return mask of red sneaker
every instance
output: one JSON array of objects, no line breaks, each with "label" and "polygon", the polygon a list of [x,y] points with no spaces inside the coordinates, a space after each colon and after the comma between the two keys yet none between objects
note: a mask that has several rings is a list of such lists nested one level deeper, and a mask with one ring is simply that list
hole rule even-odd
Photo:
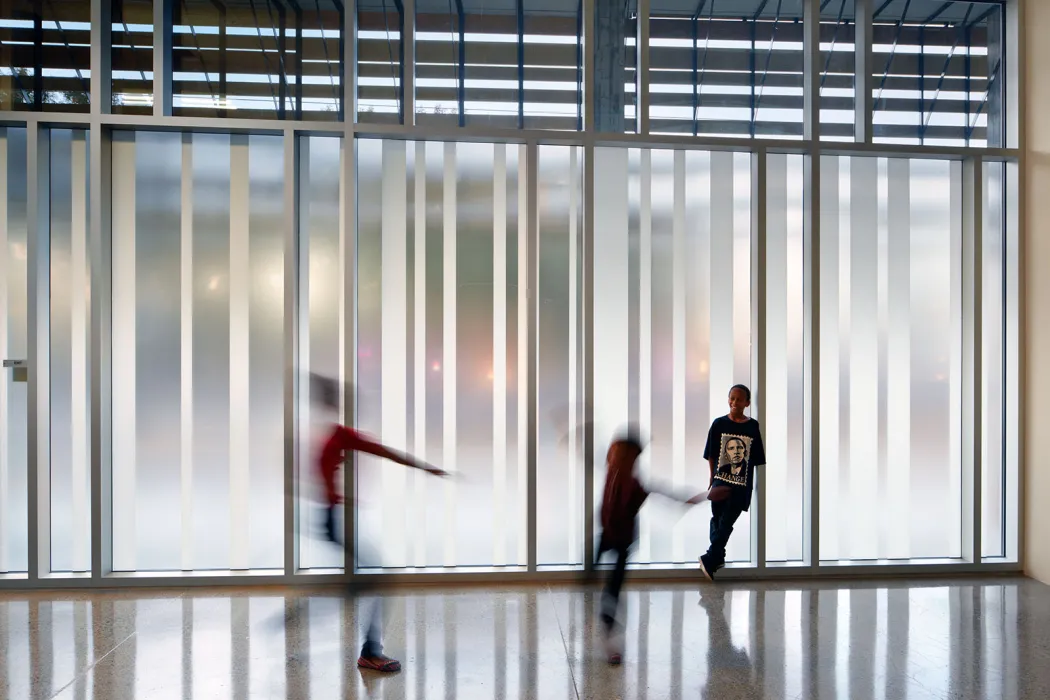
[{"label": "red sneaker", "polygon": [[358,667],[373,670],[389,673],[397,672],[401,670],[401,666],[400,661],[381,655],[368,657],[362,656],[358,658]]}]

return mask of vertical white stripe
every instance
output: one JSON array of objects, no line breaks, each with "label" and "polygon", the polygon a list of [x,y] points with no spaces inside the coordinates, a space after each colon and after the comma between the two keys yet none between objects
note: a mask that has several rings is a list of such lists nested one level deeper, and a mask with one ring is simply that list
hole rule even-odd
[{"label": "vertical white stripe", "polygon": [[[447,469],[455,468],[457,453],[457,397],[456,393],[457,383],[456,365],[457,357],[457,198],[456,143],[444,143],[443,209],[444,217],[443,244],[443,467]],[[456,483],[448,478],[445,482],[445,520],[444,559],[445,565],[450,566],[456,564]]]},{"label": "vertical white stripe", "polygon": [[[877,272],[877,303],[878,313],[876,319],[878,330],[877,363],[878,401],[878,421],[873,427],[877,432],[877,448],[874,467],[877,474],[877,489],[873,497],[880,503],[887,503],[888,470],[887,453],[889,442],[888,426],[889,422],[887,407],[890,363],[889,355],[890,293],[890,223],[888,159],[879,158],[877,162],[877,248],[878,252],[875,261]],[[884,555],[893,536],[891,532],[896,515],[889,509],[880,509],[877,515],[877,552]]]},{"label": "vertical white stripe", "polygon": [[[578,248],[578,222],[579,192],[575,187],[569,186],[569,210],[568,214],[569,248],[569,342],[567,358],[569,358],[568,404],[571,417],[576,413],[577,395],[578,318],[580,311],[578,307],[578,281],[577,274],[579,253]],[[577,486],[579,468],[575,456],[578,451],[576,426],[574,420],[570,418],[568,434],[568,454],[571,461],[567,473],[567,488],[569,508],[566,514],[566,529],[568,561],[575,561],[574,556],[579,548],[580,540],[577,520],[578,484]],[[569,148],[569,182],[573,184],[577,180],[579,169],[578,159],[579,153],[575,148]]]},{"label": "vertical white stripe", "polygon": [[[517,318],[518,322],[516,364],[518,408],[517,447],[517,526],[516,531],[518,544],[516,564],[523,565],[528,560],[527,465],[528,435],[528,373],[535,370],[527,364],[528,342],[527,292],[530,281],[528,276],[529,262],[527,253],[528,237],[528,189],[527,185],[528,167],[538,167],[538,163],[528,163],[526,144],[518,146],[518,216],[517,235],[518,253]],[[576,454],[571,454],[571,469],[576,467]],[[569,186],[576,190],[578,183],[571,179]],[[540,146],[535,152],[541,153],[544,147]]]},{"label": "vertical white stripe", "polygon": [[250,404],[250,263],[249,218],[250,214],[249,143],[247,137],[231,137],[230,157],[230,262],[229,285],[230,322],[230,418],[229,433],[230,465],[230,565],[235,571],[249,568],[249,487],[251,402]]},{"label": "vertical white stripe", "polygon": [[733,153],[713,152],[710,156],[710,185],[711,189],[710,226],[710,335],[710,402],[712,418],[727,414],[726,397],[730,387],[736,380],[734,373],[734,270]]},{"label": "vertical white stripe", "polygon": [[500,566],[506,564],[506,525],[507,413],[507,255],[507,199],[506,144],[494,144],[493,188],[493,362],[492,366],[493,400],[493,565]]},{"label": "vertical white stripe", "polygon": [[[644,147],[640,152],[640,179],[639,286],[639,423],[645,430],[652,431],[652,235],[652,150]],[[640,520],[640,530],[639,561],[651,561],[652,520],[646,513]]]},{"label": "vertical white stripe", "polygon": [[114,370],[112,377],[112,423],[115,428],[112,435],[113,545],[113,566],[116,571],[136,571],[136,519],[137,497],[136,474],[137,451],[136,364],[136,196],[137,146],[132,136],[112,140],[113,207],[112,211],[112,363]]},{"label": "vertical white stripe", "polygon": [[851,159],[850,196],[850,338],[849,361],[850,402],[849,421],[849,499],[845,504],[849,514],[853,557],[870,557],[876,554],[878,535],[876,501],[872,496],[878,490],[878,474],[876,458],[878,447],[878,433],[873,428],[878,422],[878,346],[879,340],[877,286],[878,231],[877,226],[877,158],[855,157]]},{"label": "vertical white stripe", "polygon": [[[953,339],[958,339],[950,344],[949,402],[950,422],[949,515],[951,523],[963,524],[962,495],[963,393],[963,346],[967,341],[963,335],[963,220],[962,161],[952,161],[950,168],[950,248],[951,252],[950,273],[950,309]],[[962,553],[961,527],[955,527],[951,540],[950,556],[961,557]]]},{"label": "vertical white stripe", "polygon": [[840,546],[839,555],[842,560],[852,558],[854,551],[853,546],[858,540],[852,528],[850,483],[853,454],[850,447],[850,417],[852,413],[851,348],[855,340],[852,334],[853,320],[851,314],[851,282],[853,233],[851,219],[853,200],[851,185],[853,176],[851,157],[843,157],[838,160],[840,166],[839,205],[837,226],[838,236],[837,259],[833,268],[836,272],[838,347],[837,357],[838,379],[838,390],[837,399],[838,417],[835,447],[838,456],[837,483],[837,519]]},{"label": "vertical white stripe", "polygon": [[181,317],[180,340],[181,347],[180,416],[181,522],[181,567],[185,572],[194,569],[193,504],[193,459],[194,455],[193,424],[193,303],[194,299],[193,266],[193,141],[185,138],[182,144],[182,157],[180,223],[180,285]]},{"label": "vertical white stripe", "polygon": [[888,159],[888,256],[888,301],[886,415],[887,443],[886,460],[888,482],[884,491],[892,507],[882,514],[888,519],[889,542],[886,551],[879,554],[897,558],[907,558],[911,554],[909,538],[919,535],[910,519],[911,428],[912,424],[911,397],[911,278],[912,274],[911,247],[910,159]]},{"label": "vertical white stripe", "polygon": [[[415,151],[414,164],[414,206],[415,210],[414,227],[415,252],[414,265],[414,405],[414,454],[420,459],[427,460],[427,399],[426,316],[427,310],[426,263],[426,145],[423,141],[412,144]],[[414,486],[414,511],[426,517],[426,498],[425,491],[427,475],[420,472],[413,472]],[[426,565],[426,536],[415,536],[414,540],[414,566]]]},{"label": "vertical white stripe", "polygon": [[[8,298],[8,286],[10,282],[8,267],[8,260],[12,254],[8,239],[8,133],[6,128],[0,128],[0,359],[10,359],[8,344],[8,327],[9,321]],[[7,537],[7,517],[11,511],[8,505],[9,481],[9,426],[10,414],[8,405],[9,395],[9,384],[14,372],[4,369],[0,375],[0,572],[8,572],[10,567]]]},{"label": "vertical white stripe", "polygon": [[88,318],[90,299],[87,265],[87,180],[85,131],[75,131],[71,143],[71,286],[71,443],[72,543],[72,570],[78,572],[90,569],[89,535],[90,531],[88,473],[88,462],[90,451],[88,424],[89,405],[87,384],[88,374]]},{"label": "vertical white stripe", "polygon": [[[674,190],[672,236],[672,434],[672,484],[678,488],[685,482],[686,436],[686,410],[685,406],[686,366],[686,270],[685,266],[686,220],[686,182],[685,151],[674,151],[673,172],[673,186]],[[684,561],[684,523],[680,519],[674,526],[672,540],[672,555],[675,561]]]},{"label": "vertical white stripe", "polygon": [[[385,444],[399,450],[404,449],[407,438],[407,419],[405,415],[407,351],[407,293],[406,184],[406,145],[404,141],[389,140],[383,142],[383,160],[381,254],[382,258],[381,291],[383,313],[381,323],[382,360],[381,437]],[[383,566],[402,567],[406,565],[405,510],[406,470],[385,465],[381,467],[383,489]]]}]

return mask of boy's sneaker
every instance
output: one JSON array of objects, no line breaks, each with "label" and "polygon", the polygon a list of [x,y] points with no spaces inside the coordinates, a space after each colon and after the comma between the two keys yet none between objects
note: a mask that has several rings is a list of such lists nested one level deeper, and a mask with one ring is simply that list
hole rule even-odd
[{"label": "boy's sneaker", "polygon": [[699,557],[700,570],[707,581],[714,582],[714,575],[719,567],[716,567],[706,554]]},{"label": "boy's sneaker", "polygon": [[604,644],[606,656],[609,663],[613,665],[619,665],[622,663],[623,645],[622,635],[613,631],[608,631],[604,638]]},{"label": "boy's sneaker", "polygon": [[401,665],[398,660],[385,656],[382,652],[382,647],[378,644],[374,642],[366,642],[362,648],[360,656],[358,660],[358,667],[365,669],[369,669],[386,673],[395,673],[401,670]]}]

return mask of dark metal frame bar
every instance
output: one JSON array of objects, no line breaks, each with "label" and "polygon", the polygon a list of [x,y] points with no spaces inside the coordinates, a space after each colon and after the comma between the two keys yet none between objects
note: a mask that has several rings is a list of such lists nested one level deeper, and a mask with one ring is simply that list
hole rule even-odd
[{"label": "dark metal frame bar", "polygon": [[465,35],[465,13],[462,0],[456,0],[456,7],[458,22],[458,57],[457,80],[458,123],[461,128],[466,125],[465,112],[465,50],[466,46]]},{"label": "dark metal frame bar", "polygon": [[42,111],[44,86],[43,85],[42,63],[43,59],[43,39],[42,16],[39,4],[33,10],[33,34],[34,38],[33,47],[34,72],[33,77],[33,111]]},{"label": "dark metal frame bar", "polygon": [[525,95],[524,82],[524,0],[516,0],[517,51],[518,102],[518,128],[523,130],[525,126],[524,119],[524,99]]},{"label": "dark metal frame bar", "polygon": [[[399,119],[399,123],[404,124],[409,123],[406,118],[404,93],[405,87],[405,14],[404,7],[401,0],[393,0],[398,13],[399,51],[398,84],[397,91]],[[384,20],[386,16],[386,6],[384,1]],[[411,19],[414,23],[415,18]]]}]

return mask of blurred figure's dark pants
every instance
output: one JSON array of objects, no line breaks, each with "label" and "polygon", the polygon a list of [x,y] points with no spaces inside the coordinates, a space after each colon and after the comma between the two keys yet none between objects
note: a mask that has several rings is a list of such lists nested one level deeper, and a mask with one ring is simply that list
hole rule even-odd
[{"label": "blurred figure's dark pants", "polygon": [[601,607],[601,618],[606,627],[607,631],[611,631],[615,625],[619,606],[620,593],[624,582],[630,546],[610,546],[603,540],[600,544],[595,559],[595,565],[599,563],[602,556],[607,551],[616,553],[616,562],[606,581],[602,596]]},{"label": "blurred figure's dark pants", "polygon": [[[348,600],[360,602],[358,608],[367,625],[361,652],[362,657],[379,657],[382,651],[381,634],[384,611],[382,595],[378,595],[378,576],[362,577],[347,585]],[[329,540],[338,545],[343,546],[342,532],[337,526],[337,519],[335,515],[335,507],[326,508],[324,520],[324,530]],[[358,560],[379,561],[373,554],[374,550],[358,538]],[[346,562],[347,568],[354,566],[353,560]],[[362,552],[368,556],[359,556]]]}]

